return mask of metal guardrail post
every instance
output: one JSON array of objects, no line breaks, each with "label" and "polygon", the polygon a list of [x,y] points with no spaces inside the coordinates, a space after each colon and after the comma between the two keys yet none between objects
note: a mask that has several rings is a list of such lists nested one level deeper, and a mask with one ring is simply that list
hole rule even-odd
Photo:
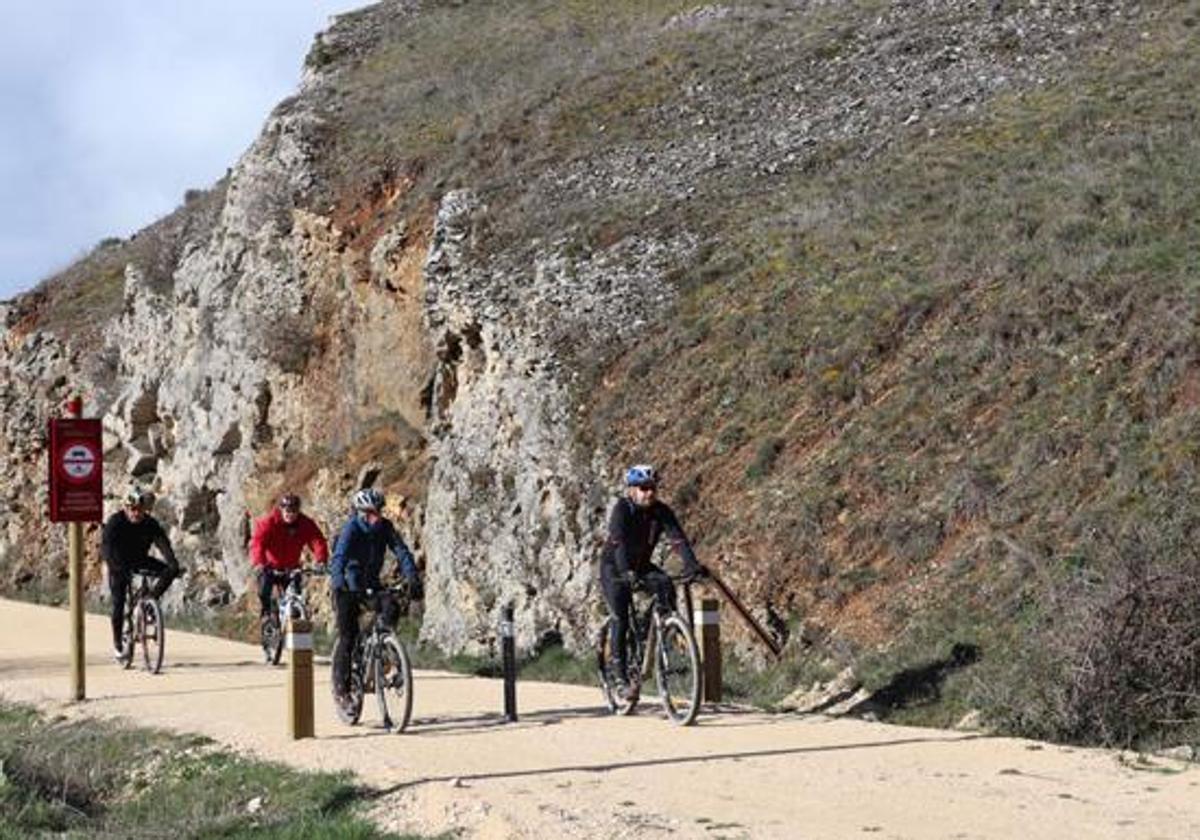
[{"label": "metal guardrail post", "polygon": [[288,701],[289,707],[289,734],[293,740],[314,737],[313,645],[312,625],[308,620],[294,619],[288,623],[286,642],[289,653]]},{"label": "metal guardrail post", "polygon": [[699,610],[694,611],[693,626],[697,631],[703,670],[704,701],[709,702],[720,702],[722,698],[722,657],[720,641],[720,602],[716,599],[702,599]]},{"label": "metal guardrail post", "polygon": [[500,628],[502,647],[504,687],[504,712],[506,720],[513,722],[518,721],[516,695],[516,659],[515,655],[514,606],[510,604],[502,608]]}]

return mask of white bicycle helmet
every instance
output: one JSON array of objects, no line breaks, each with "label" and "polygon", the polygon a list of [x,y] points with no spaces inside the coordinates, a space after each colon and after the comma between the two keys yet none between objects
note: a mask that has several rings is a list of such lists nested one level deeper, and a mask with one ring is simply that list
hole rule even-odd
[{"label": "white bicycle helmet", "polygon": [[385,497],[381,492],[373,488],[364,488],[355,493],[352,501],[352,505],[355,510],[360,512],[369,511],[381,511],[385,503]]}]

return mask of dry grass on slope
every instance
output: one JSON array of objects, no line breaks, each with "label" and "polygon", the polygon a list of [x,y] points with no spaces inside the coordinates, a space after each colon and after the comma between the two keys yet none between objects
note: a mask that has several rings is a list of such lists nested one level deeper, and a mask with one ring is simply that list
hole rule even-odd
[{"label": "dry grass on slope", "polygon": [[[1195,656],[1173,670],[1174,683],[1128,699],[1125,722],[1099,721],[1079,712],[1087,691],[1050,698],[1017,686],[1063,683],[1095,638],[1066,643],[1069,616],[1119,614],[1117,586],[1082,585],[1128,577],[1130,535],[1151,578],[1177,563],[1200,574],[1200,558],[1191,547],[1200,518],[1197,316],[1200,291],[1200,115],[1193,92],[1200,75],[1200,36],[1195,5],[1177,8],[1130,48],[1097,55],[1056,84],[1001,100],[978,119],[966,119],[858,165],[798,178],[753,206],[741,205],[702,265],[682,279],[686,294],[675,316],[606,372],[613,389],[598,396],[592,422],[621,443],[619,456],[663,461],[675,496],[705,548],[781,614],[802,616],[877,683],[900,668],[944,656],[952,642],[978,644],[984,659],[945,689],[958,704],[983,703],[1004,726],[1054,737],[1129,743],[1196,723],[1195,699],[1172,705],[1167,696],[1196,697]],[[1133,650],[1150,635],[1108,639],[1107,668],[1140,658]],[[891,636],[899,637],[882,656],[871,652]],[[1173,611],[1158,598],[1156,616]]]}]

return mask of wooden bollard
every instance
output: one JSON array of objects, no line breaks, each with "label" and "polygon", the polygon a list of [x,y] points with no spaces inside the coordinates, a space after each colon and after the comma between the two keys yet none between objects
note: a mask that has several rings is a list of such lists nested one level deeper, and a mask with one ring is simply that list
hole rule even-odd
[{"label": "wooden bollard", "polygon": [[720,639],[719,610],[720,602],[715,599],[702,599],[700,609],[693,614],[693,626],[698,633],[698,641],[702,661],[704,694],[705,702],[720,702],[722,695],[722,665]]},{"label": "wooden bollard", "polygon": [[289,707],[289,732],[293,740],[314,737],[313,647],[312,625],[308,620],[293,619],[288,624],[286,643],[289,653],[288,703]]}]

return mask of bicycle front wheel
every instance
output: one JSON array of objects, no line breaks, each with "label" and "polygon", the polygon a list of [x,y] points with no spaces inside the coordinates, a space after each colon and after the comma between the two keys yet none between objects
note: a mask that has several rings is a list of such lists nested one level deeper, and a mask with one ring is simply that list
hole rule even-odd
[{"label": "bicycle front wheel", "polygon": [[413,690],[411,664],[404,645],[393,636],[383,639],[377,650],[375,689],[381,717],[385,726],[399,733],[405,730],[411,718],[413,699]]},{"label": "bicycle front wheel", "polygon": [[133,663],[137,629],[134,617],[133,606],[132,602],[127,602],[123,615],[120,655],[117,662],[122,669],[129,669]]},{"label": "bicycle front wheel", "polygon": [[162,611],[158,602],[151,598],[142,600],[137,614],[138,630],[145,668],[152,673],[156,674],[160,672],[165,650],[165,628]]},{"label": "bicycle front wheel", "polygon": [[284,634],[281,628],[277,614],[271,613],[262,617],[261,628],[261,644],[265,663],[272,665],[279,664],[284,641]]},{"label": "bicycle front wheel", "polygon": [[668,718],[677,725],[686,726],[694,722],[699,709],[702,685],[697,644],[690,629],[680,616],[673,614],[663,621],[657,646],[656,679],[661,700]]}]

